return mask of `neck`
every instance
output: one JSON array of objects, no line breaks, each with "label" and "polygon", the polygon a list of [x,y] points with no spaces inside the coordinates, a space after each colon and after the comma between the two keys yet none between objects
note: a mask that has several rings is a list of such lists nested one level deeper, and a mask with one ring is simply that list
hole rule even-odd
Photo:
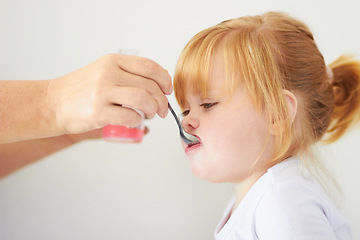
[{"label": "neck", "polygon": [[237,183],[233,183],[233,187],[235,194],[235,199],[236,197],[235,203],[232,209],[231,213],[233,213],[241,202],[245,196],[251,188],[262,175],[266,173],[267,170],[263,169],[265,170],[260,170],[250,176],[242,181]]}]

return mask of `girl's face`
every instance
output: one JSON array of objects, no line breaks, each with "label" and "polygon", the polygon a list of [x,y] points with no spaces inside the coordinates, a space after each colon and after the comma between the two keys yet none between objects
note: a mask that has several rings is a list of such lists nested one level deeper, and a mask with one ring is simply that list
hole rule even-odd
[{"label": "girl's face", "polygon": [[[187,146],[183,143],[186,155],[190,163],[190,167],[193,173],[199,178],[213,182],[229,182],[236,183],[241,182],[264,170],[260,168],[261,164],[272,155],[272,136],[268,134],[268,124],[264,116],[255,109],[250,99],[244,91],[244,87],[239,87],[232,97],[221,94],[222,86],[221,80],[225,77],[222,67],[215,67],[212,73],[212,79],[210,85],[209,97],[204,99],[201,94],[187,89],[187,93],[186,106],[184,106],[184,117],[182,124],[186,132],[197,136],[200,140],[199,144]],[[254,163],[259,156],[261,156],[254,168]],[[265,144],[267,136],[269,141]]]}]

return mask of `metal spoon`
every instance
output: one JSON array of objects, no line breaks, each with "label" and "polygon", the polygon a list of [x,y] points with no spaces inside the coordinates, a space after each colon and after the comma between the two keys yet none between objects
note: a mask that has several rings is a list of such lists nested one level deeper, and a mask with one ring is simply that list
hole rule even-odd
[{"label": "metal spoon", "polygon": [[176,114],[170,104],[171,103],[168,103],[168,107],[175,119],[179,129],[179,133],[182,140],[185,144],[190,145],[188,144],[199,142],[199,140],[193,135],[186,133],[183,128]]}]

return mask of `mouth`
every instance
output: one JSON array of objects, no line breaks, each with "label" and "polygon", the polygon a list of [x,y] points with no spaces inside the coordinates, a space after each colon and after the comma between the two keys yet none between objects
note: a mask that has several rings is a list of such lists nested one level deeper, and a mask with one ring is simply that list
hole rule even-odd
[{"label": "mouth", "polygon": [[200,142],[193,142],[187,145],[189,146],[186,147],[190,148],[196,145],[200,144]]},{"label": "mouth", "polygon": [[186,153],[195,149],[201,146],[202,144],[202,143],[199,137],[197,136],[195,137],[199,140],[197,142],[193,142],[187,145],[186,149],[185,150]]}]

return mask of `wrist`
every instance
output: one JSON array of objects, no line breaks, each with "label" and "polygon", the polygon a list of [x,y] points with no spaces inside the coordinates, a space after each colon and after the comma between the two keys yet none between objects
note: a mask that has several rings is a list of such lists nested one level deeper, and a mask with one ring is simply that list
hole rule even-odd
[{"label": "wrist", "polygon": [[62,135],[67,133],[63,123],[61,121],[59,117],[59,111],[61,104],[63,100],[60,97],[59,91],[60,87],[58,84],[59,79],[57,78],[53,79],[47,80],[46,95],[45,100],[46,98],[44,105],[45,103],[44,109],[45,113],[52,122],[52,126],[57,133],[56,135]]}]

